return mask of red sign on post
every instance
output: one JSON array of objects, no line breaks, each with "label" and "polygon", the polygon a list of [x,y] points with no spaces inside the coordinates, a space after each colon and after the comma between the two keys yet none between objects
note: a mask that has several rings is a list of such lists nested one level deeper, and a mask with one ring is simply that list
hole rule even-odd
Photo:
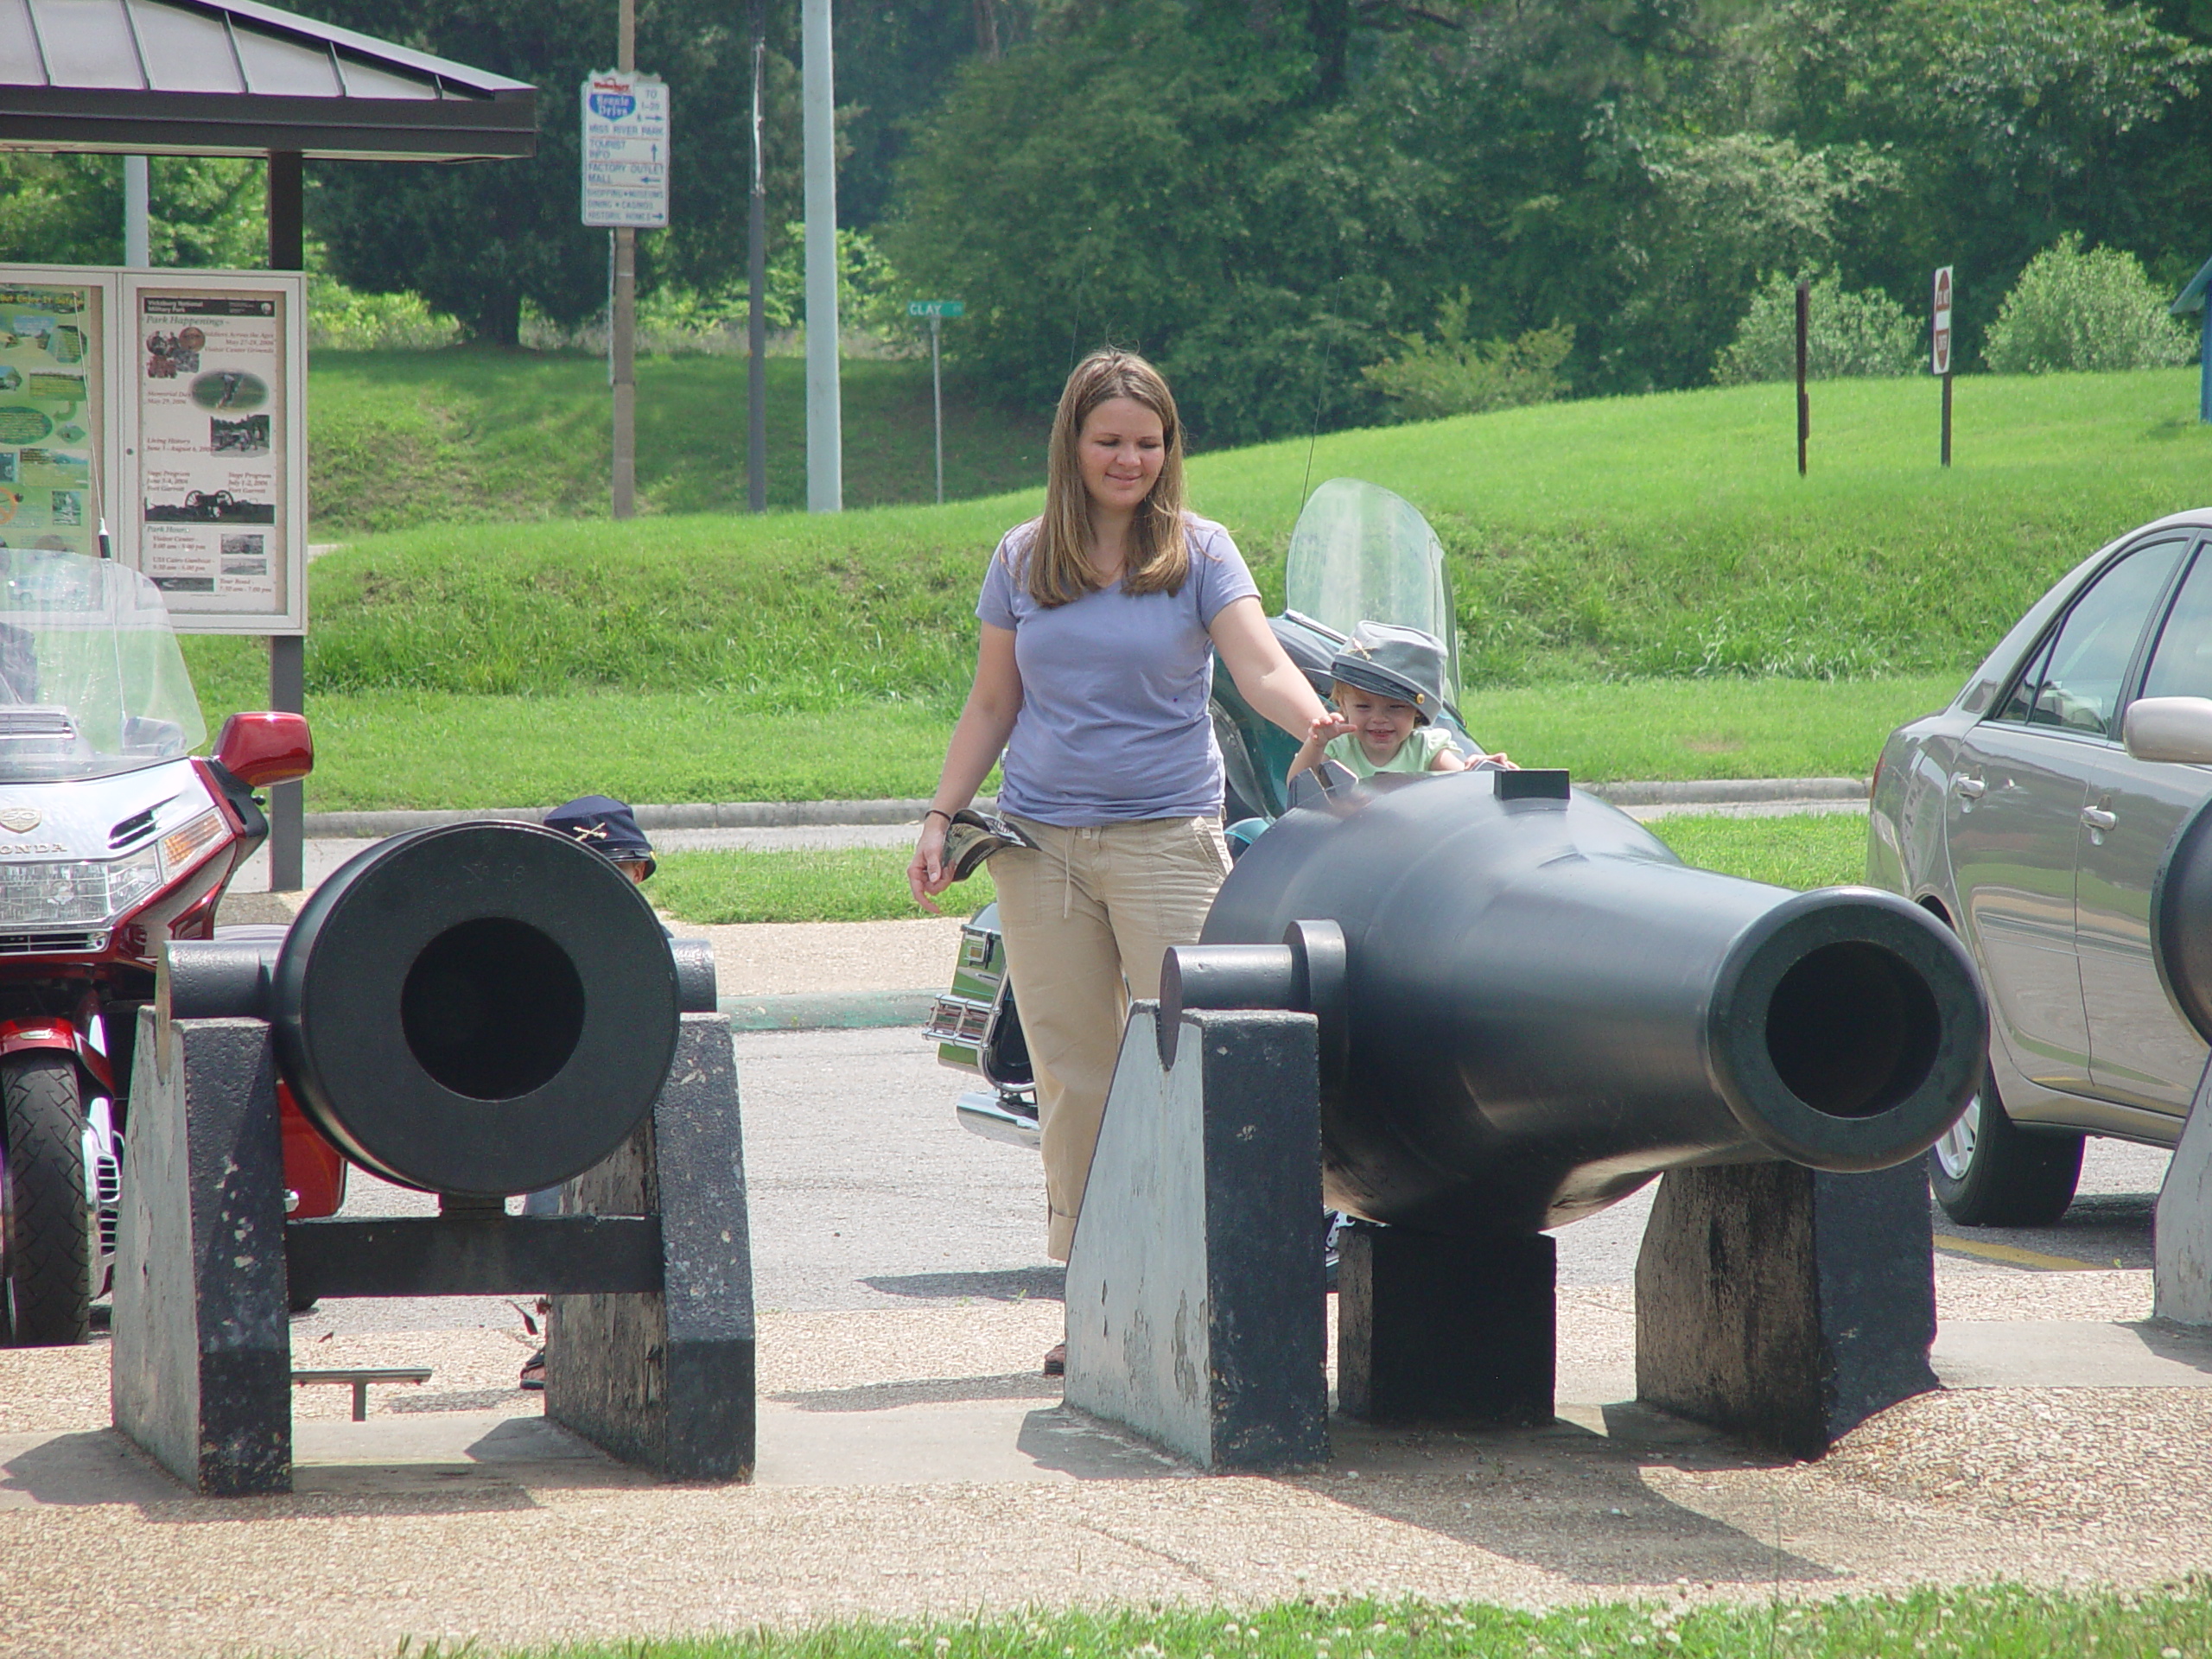
[{"label": "red sign on post", "polygon": [[1931,372],[1938,376],[1948,376],[1951,372],[1953,268],[1946,266],[1935,271],[1933,289]]}]

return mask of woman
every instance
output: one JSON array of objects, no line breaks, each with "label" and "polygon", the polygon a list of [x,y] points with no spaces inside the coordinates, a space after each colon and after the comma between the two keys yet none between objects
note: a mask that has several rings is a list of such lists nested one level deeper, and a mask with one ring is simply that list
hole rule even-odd
[{"label": "woman", "polygon": [[1225,529],[1185,511],[1181,432],[1172,393],[1143,359],[1109,349],[1091,355],[1071,374],[1053,422],[1044,515],[1007,533],[992,558],[976,611],[982,626],[977,671],[907,874],[915,899],[929,910],[951,879],[942,858],[946,827],[1004,753],[1000,806],[1038,845],[1001,851],[991,861],[1007,961],[1037,1081],[1050,1213],[1049,1255],[1066,1261],[1130,997],[1156,998],[1164,949],[1195,940],[1230,862],[1221,832],[1222,766],[1208,707],[1214,649],[1252,708],[1302,741],[1351,729],[1325,707],[1268,630],[1253,580]]}]

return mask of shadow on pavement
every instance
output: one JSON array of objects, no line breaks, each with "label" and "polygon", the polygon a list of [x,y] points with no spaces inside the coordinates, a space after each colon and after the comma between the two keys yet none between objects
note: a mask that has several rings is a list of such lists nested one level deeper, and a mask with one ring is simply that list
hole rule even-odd
[{"label": "shadow on pavement", "polygon": [[764,1400],[810,1412],[855,1412],[885,1410],[901,1407],[985,1400],[1038,1400],[1057,1402],[1062,1394],[1062,1382],[1033,1372],[1001,1376],[903,1381],[836,1389],[792,1391],[763,1396]]},{"label": "shadow on pavement", "polygon": [[862,1278],[860,1282],[880,1294],[935,1300],[966,1299],[987,1300],[1064,1300],[1065,1268],[1057,1265],[1004,1270],[881,1275]]},{"label": "shadow on pavement", "polygon": [[1606,1435],[1561,1421],[1542,1429],[1396,1432],[1332,1419],[1334,1458],[1329,1472],[1299,1483],[1340,1504],[1442,1535],[1465,1545],[1554,1573],[1575,1583],[1600,1587],[1685,1580],[1710,1584],[1811,1584],[1834,1581],[1841,1573],[1787,1548],[1783,1536],[1755,1534],[1665,1497],[1643,1481],[1644,1470],[1656,1466],[1707,1472],[1785,1467],[1791,1459],[1764,1457],[1699,1427],[1631,1404],[1603,1408]]}]

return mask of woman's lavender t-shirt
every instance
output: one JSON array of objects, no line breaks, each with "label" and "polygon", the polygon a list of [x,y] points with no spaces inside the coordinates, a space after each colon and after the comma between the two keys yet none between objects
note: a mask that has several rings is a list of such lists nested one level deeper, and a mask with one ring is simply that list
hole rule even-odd
[{"label": "woman's lavender t-shirt", "polygon": [[1000,810],[1060,827],[1217,814],[1224,800],[1222,765],[1209,714],[1213,653],[1207,628],[1224,606],[1258,592],[1241,555],[1223,525],[1190,516],[1191,570],[1179,592],[1130,596],[1116,583],[1060,607],[1043,607],[1027,593],[1022,571],[1037,530],[1033,522],[1009,531],[993,556],[976,612],[983,623],[1013,631],[1024,700],[1003,758]]}]

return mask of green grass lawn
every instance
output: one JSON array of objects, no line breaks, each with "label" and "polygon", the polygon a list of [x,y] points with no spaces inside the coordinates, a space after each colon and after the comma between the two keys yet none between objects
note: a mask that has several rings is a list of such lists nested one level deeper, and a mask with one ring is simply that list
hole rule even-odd
[{"label": "green grass lawn", "polygon": [[[700,925],[766,922],[861,921],[910,918],[925,913],[914,906],[903,874],[910,854],[901,849],[855,849],[777,853],[699,852],[666,854],[647,890],[656,906],[682,921]],[[1763,818],[1686,816],[1659,820],[1649,827],[1688,863],[1745,878],[1797,888],[1855,883],[1864,879],[1866,822],[1855,813]],[[949,890],[938,902],[945,914],[969,915],[995,897],[987,869]]]},{"label": "green grass lawn", "polygon": [[[457,347],[433,352],[316,352],[311,369],[311,521],[318,542],[438,523],[606,518],[609,509],[611,404],[605,361],[593,356]],[[641,359],[637,368],[637,448],[639,509],[647,515],[741,511],[747,504],[747,366],[741,356]],[[929,365],[925,360],[848,360],[841,380],[846,503],[855,507],[934,499]],[[991,494],[1042,483],[1048,414],[1026,417],[973,399],[957,378],[947,385],[945,480],[948,499]],[[768,501],[772,511],[805,505],[804,365],[800,359],[768,359]]]},{"label": "green grass lawn", "polygon": [[[2115,533],[2212,495],[2212,430],[2196,424],[2187,371],[1962,381],[1960,464],[1945,473],[1923,454],[1934,391],[1916,379],[1828,383],[1815,392],[1820,448],[1811,478],[1789,465],[1786,391],[1765,386],[1567,404],[1323,438],[1311,476],[1362,475],[1398,489],[1429,514],[1448,547],[1472,687],[1660,675],[1831,677],[1962,672],[2050,580]],[[933,508],[895,507],[844,513],[448,524],[370,538],[315,565],[308,675],[317,692],[416,688],[476,693],[732,686],[791,708],[832,708],[859,696],[957,700],[972,653],[974,594],[995,539],[1038,504],[1027,493]],[[1302,497],[1308,445],[1296,442],[1196,458],[1190,469],[1198,506],[1229,523],[1253,556],[1271,604],[1280,601],[1280,557]]]},{"label": "green grass lawn", "polygon": [[2212,1606],[2200,1578],[2145,1592],[2047,1591],[2008,1585],[1785,1602],[1777,1599],[1710,1604],[1599,1602],[1536,1613],[1481,1604],[1300,1600],[1254,1609],[1199,1608],[1033,1612],[922,1624],[867,1621],[697,1639],[648,1639],[533,1650],[550,1659],[1548,1659],[1674,1654],[1700,1659],[2044,1659],[2061,1655],[2112,1659],[2202,1659],[2212,1648]]},{"label": "green grass lawn", "polygon": [[[936,707],[907,702],[863,703],[842,712],[778,712],[740,694],[607,690],[566,696],[467,696],[448,692],[375,692],[316,696],[310,704],[319,763],[307,786],[310,810],[549,805],[585,793],[609,793],[634,803],[923,798],[933,791],[952,717]],[[1469,714],[1478,734],[1526,765],[1567,767],[1579,780],[1867,775],[1884,736],[1898,723],[1946,703],[1957,688],[1949,677],[1828,683],[1772,680],[1651,681],[1499,690],[1476,699]],[[255,660],[226,656],[226,673],[201,677],[211,730],[220,723],[217,709],[259,703]]]},{"label": "green grass lawn", "polygon": [[[1918,380],[1827,383],[1815,389],[1813,474],[1795,475],[1786,389],[1755,387],[1562,404],[1322,438],[1310,476],[1361,475],[1400,489],[1431,516],[1448,549],[1467,647],[1469,712],[1479,734],[1527,761],[1566,765],[1585,778],[1863,773],[1891,724],[1946,701],[1974,662],[2053,577],[2117,532],[2212,495],[2212,430],[2195,424],[2190,372],[1961,380],[1957,466],[1931,464],[1935,388]],[[589,787],[643,799],[923,793],[973,662],[975,588],[997,535],[1038,505],[1036,493],[857,512],[444,524],[363,538],[313,567],[308,709],[327,734],[311,799],[322,805],[527,805]],[[594,361],[461,353],[319,359],[318,418],[345,432],[347,407],[428,421],[441,386],[483,399],[470,442],[503,454],[546,514],[583,474],[537,448],[528,404],[547,375],[589,383]],[[1251,553],[1270,607],[1281,603],[1281,558],[1309,469],[1306,442],[1197,456],[1190,468],[1197,505],[1229,523]],[[251,642],[200,639],[190,649],[210,715],[261,702],[265,670]],[[658,363],[698,399],[680,435],[701,468],[724,440],[707,435],[722,359]],[[368,446],[361,475],[403,495],[474,475],[437,457],[385,467]],[[888,387],[911,364],[853,365],[849,422],[873,372]],[[682,467],[669,461],[664,505],[692,505]],[[518,511],[505,486],[454,512]]]}]

